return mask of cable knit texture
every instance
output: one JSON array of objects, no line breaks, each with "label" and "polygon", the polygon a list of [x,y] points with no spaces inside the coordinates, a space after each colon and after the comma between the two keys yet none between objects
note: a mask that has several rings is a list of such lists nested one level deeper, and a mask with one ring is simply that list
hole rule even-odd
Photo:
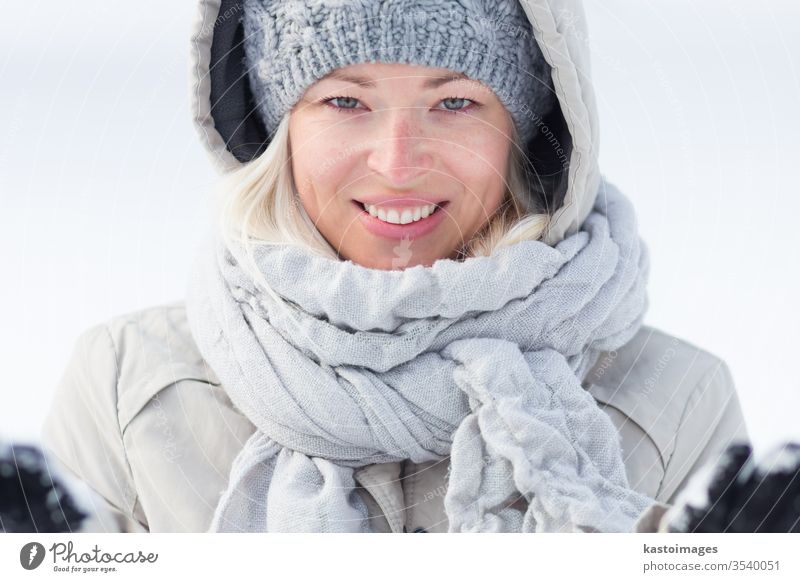
[{"label": "cable knit texture", "polygon": [[376,62],[402,63],[445,68],[461,73],[490,87],[509,111],[524,143],[530,140],[540,119],[555,103],[549,69],[533,36],[529,22],[517,0],[292,0],[286,1],[244,0],[244,45],[249,81],[257,102],[257,111],[271,136],[283,117],[302,96],[309,86],[337,68],[359,63]]},{"label": "cable knit texture", "polygon": [[[653,500],[629,488],[616,429],[580,382],[601,352],[619,349],[637,333],[647,307],[646,286],[649,261],[630,202],[611,185],[604,185],[583,228],[554,247],[539,241],[525,241],[496,251],[493,255],[457,261],[446,259],[397,271],[378,270],[315,255],[295,246],[257,246],[254,262],[273,294],[258,286],[241,270],[242,251],[212,238],[195,263],[186,305],[191,331],[203,355],[219,377],[232,401],[257,428],[233,463],[228,489],[221,496],[210,531],[338,532],[371,530],[366,506],[355,491],[354,467],[411,458],[416,463],[450,457],[451,469],[444,503],[451,532],[631,531],[638,516]],[[528,501],[525,512],[508,506],[522,496]]]}]

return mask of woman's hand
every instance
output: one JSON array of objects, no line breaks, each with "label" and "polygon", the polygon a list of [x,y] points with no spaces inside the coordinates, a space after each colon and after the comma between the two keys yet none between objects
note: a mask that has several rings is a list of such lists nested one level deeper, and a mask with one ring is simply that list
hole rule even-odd
[{"label": "woman's hand", "polygon": [[689,532],[745,532],[749,533],[772,532],[800,532],[800,444],[788,443],[774,450],[758,463],[753,459],[751,446],[740,444],[730,446],[716,464],[707,467],[696,474],[664,517],[667,522],[667,530],[674,533]]}]

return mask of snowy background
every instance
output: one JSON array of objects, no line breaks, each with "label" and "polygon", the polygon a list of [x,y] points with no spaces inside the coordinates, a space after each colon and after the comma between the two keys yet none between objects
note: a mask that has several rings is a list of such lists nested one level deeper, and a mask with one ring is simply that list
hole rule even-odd
[{"label": "snowy background", "polygon": [[[196,2],[148,0],[120,3],[97,0],[78,2],[1,0],[0,35],[0,260],[5,268],[0,293],[0,352],[5,375],[0,402],[0,436],[35,437],[78,333],[111,316],[182,298],[192,251],[209,223],[208,194],[216,176],[195,136],[188,108],[188,41]],[[800,441],[798,351],[800,279],[795,256],[800,250],[800,193],[794,173],[800,164],[800,34],[800,7],[794,1],[696,0],[586,0],[602,129],[601,161],[604,174],[634,200],[653,261],[647,322],[724,358],[731,367],[757,449],[789,436]]]}]

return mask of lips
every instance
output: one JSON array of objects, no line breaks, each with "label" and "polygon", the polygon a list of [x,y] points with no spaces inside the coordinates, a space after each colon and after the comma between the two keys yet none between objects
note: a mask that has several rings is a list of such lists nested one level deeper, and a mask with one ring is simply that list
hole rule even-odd
[{"label": "lips", "polygon": [[[358,218],[363,226],[372,234],[381,237],[395,240],[420,238],[434,231],[441,223],[446,215],[445,209],[450,203],[446,201],[438,204],[434,212],[424,218],[404,224],[394,224],[383,220],[367,211],[362,203],[354,200],[353,203],[359,211]],[[402,208],[395,205],[400,199],[395,199],[385,202],[382,206],[388,208]],[[430,203],[425,200],[414,199],[414,205],[407,208]]]}]

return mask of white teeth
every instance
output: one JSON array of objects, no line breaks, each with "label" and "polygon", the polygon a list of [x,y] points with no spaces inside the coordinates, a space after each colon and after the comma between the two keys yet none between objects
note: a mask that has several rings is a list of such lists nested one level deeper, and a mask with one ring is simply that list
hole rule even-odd
[{"label": "white teeth", "polygon": [[437,204],[432,204],[410,208],[398,209],[391,208],[387,209],[373,205],[365,204],[363,204],[365,209],[371,216],[376,217],[382,221],[394,224],[406,224],[426,218],[436,210]]}]

